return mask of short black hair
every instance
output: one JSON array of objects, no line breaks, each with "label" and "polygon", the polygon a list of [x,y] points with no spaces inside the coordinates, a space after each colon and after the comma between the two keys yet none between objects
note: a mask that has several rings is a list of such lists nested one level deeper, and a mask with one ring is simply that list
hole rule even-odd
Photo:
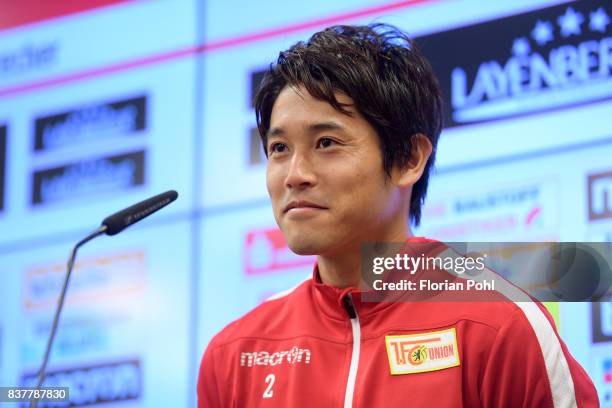
[{"label": "short black hair", "polygon": [[348,110],[336,98],[335,93],[343,93],[354,101],[355,108],[377,132],[381,145],[384,170],[389,177],[393,167],[405,168],[410,158],[412,136],[422,134],[428,138],[434,148],[427,162],[422,177],[413,185],[409,216],[414,225],[419,225],[430,173],[434,163],[437,143],[443,124],[442,100],[440,87],[432,68],[415,44],[405,33],[391,25],[378,23],[364,26],[336,25],[316,33],[306,42],[299,42],[280,54],[276,62],[271,64],[263,79],[254,101],[258,129],[267,156],[267,136],[273,106],[280,92],[287,86],[303,86],[313,97],[327,102],[339,111],[348,114]]}]

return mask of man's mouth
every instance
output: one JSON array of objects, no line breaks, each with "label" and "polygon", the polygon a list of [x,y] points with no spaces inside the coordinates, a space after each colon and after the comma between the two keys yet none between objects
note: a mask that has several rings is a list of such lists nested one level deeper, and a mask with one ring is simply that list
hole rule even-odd
[{"label": "man's mouth", "polygon": [[328,208],[318,204],[309,201],[303,200],[296,200],[289,202],[284,208],[282,213],[286,213],[292,210],[307,209],[328,209]]}]

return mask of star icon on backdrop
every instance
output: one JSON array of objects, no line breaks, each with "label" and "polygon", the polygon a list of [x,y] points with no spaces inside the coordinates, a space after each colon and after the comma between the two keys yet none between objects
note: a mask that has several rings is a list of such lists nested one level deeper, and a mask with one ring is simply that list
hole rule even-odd
[{"label": "star icon on backdrop", "polygon": [[610,19],[605,10],[600,6],[596,11],[589,14],[590,20],[589,24],[589,28],[593,31],[605,32],[608,24],[610,24]]},{"label": "star icon on backdrop", "polygon": [[541,46],[546,44],[554,39],[553,31],[553,27],[551,23],[547,21],[542,21],[538,20],[534,28],[531,33],[532,38]]},{"label": "star icon on backdrop", "polygon": [[522,37],[515,39],[512,46],[512,50],[515,55],[520,55],[518,56],[527,55],[530,51],[531,49],[528,41],[525,37]]},{"label": "star icon on backdrop", "polygon": [[572,34],[579,35],[581,34],[581,30],[580,26],[584,20],[584,18],[581,13],[575,11],[572,7],[568,7],[565,13],[557,19],[559,25],[561,29],[561,33],[563,37],[568,37],[572,35]]}]

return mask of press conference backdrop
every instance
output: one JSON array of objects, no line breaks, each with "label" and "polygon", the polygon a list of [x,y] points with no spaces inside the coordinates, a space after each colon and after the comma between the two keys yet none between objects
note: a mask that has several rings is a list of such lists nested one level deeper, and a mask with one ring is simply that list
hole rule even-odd
[{"label": "press conference backdrop", "polygon": [[[272,295],[309,277],[314,258],[292,255],[275,226],[265,188],[265,159],[259,145],[251,99],[265,69],[281,50],[330,24],[388,22],[400,26],[416,38],[437,71],[445,94],[446,124],[439,146],[437,168],[417,234],[448,241],[612,241],[612,5],[605,1],[421,1],[375,2],[371,0],[312,1],[308,2],[213,0],[104,0],[39,2],[4,0],[0,6],[0,386],[30,385],[40,363],[70,247],[109,213],[171,187],[181,193],[177,203],[118,236],[94,241],[80,253],[51,360],[47,384],[70,386],[73,405],[194,407],[197,370],[205,346],[216,331]],[[560,332],[570,350],[591,375],[604,406],[612,407],[612,305],[576,303],[558,305]]]}]

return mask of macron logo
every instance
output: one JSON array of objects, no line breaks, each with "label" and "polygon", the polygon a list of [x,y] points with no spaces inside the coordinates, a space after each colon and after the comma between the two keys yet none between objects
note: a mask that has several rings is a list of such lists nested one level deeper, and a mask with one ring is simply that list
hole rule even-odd
[{"label": "macron logo", "polygon": [[259,365],[264,366],[269,366],[279,365],[284,363],[289,364],[303,363],[310,364],[311,356],[311,351],[308,349],[304,349],[294,346],[291,350],[270,353],[266,351],[252,352],[241,352],[240,359],[240,366],[245,366],[250,367]]}]

